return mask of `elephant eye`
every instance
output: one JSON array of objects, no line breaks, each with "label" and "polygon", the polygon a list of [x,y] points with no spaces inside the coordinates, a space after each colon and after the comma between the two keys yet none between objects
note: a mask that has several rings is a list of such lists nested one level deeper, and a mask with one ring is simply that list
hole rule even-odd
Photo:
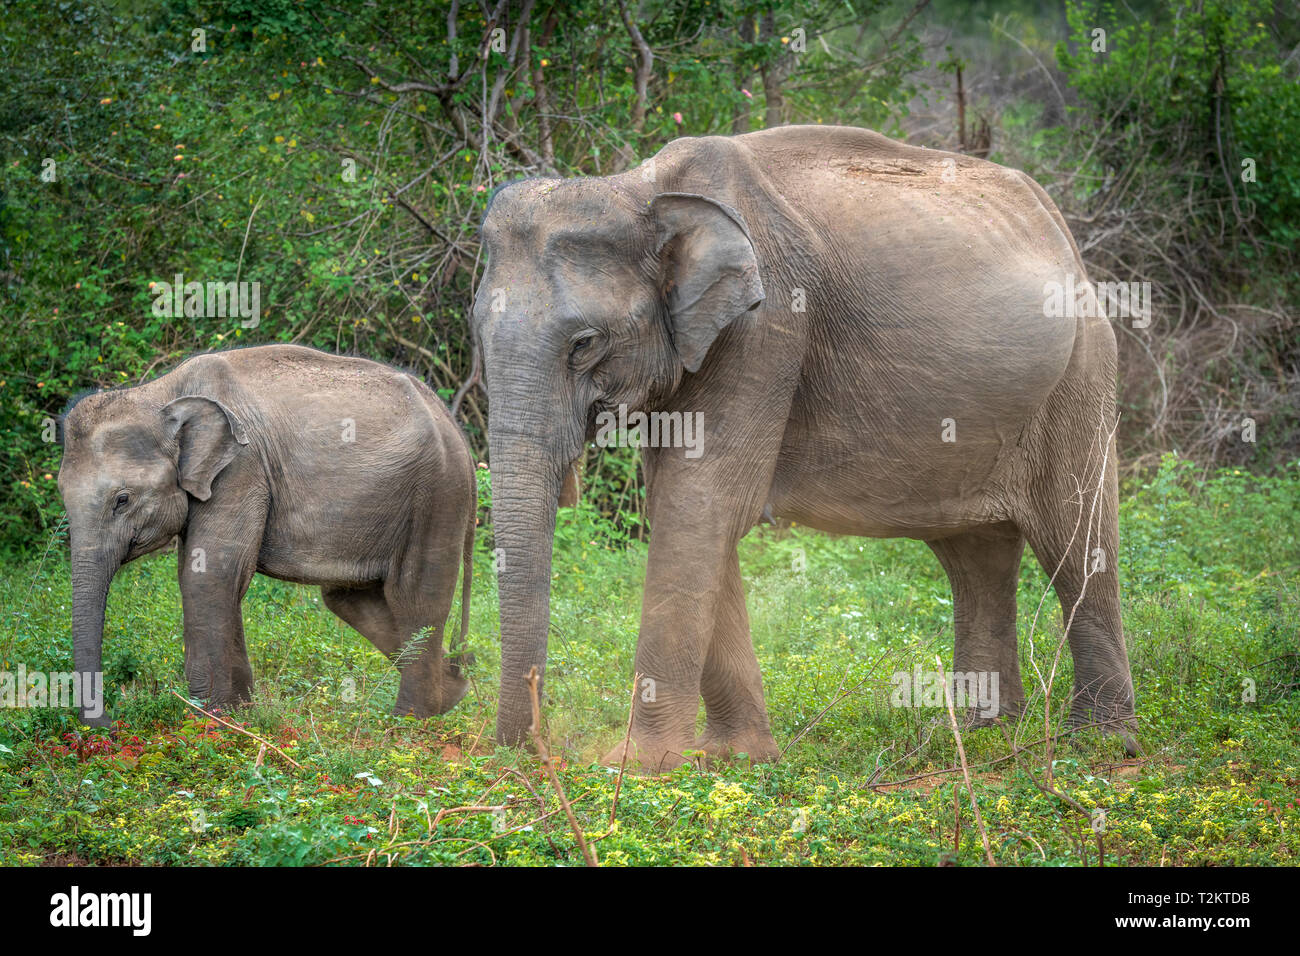
[{"label": "elephant eye", "polygon": [[570,357],[571,360],[580,359],[587,350],[593,345],[596,340],[596,334],[585,334],[576,339],[571,346]]},{"label": "elephant eye", "polygon": [[114,513],[116,513],[123,509],[129,503],[130,497],[128,493],[122,492],[117,495],[114,505]]}]

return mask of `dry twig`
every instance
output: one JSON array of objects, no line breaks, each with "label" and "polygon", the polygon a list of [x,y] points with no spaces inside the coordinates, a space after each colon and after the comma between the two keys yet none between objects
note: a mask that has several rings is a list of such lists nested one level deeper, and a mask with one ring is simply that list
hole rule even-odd
[{"label": "dry twig", "polygon": [[636,694],[640,678],[640,673],[634,673],[627,725],[623,745],[619,771],[612,802],[609,824],[610,828],[614,826],[621,785],[625,770],[630,742],[630,738]]},{"label": "dry twig", "polygon": [[990,845],[974,790],[965,754],[963,741],[955,714],[950,685],[940,657],[936,654],[935,658],[940,679],[943,683],[945,699],[952,729],[955,737],[958,753],[975,819],[981,838],[987,861],[990,866],[997,866],[992,855]]},{"label": "dry twig", "polygon": [[[199,706],[173,689],[171,693],[181,699],[185,704],[224,726],[239,733],[249,737],[261,744],[263,748],[269,748],[294,767],[301,770],[302,766],[291,758],[280,748],[266,740],[210,712]],[[259,753],[259,762],[262,755]]]},{"label": "dry twig", "polygon": [[537,667],[532,667],[527,679],[530,690],[533,720],[530,729],[535,748],[559,800],[578,843],[587,866],[592,867],[598,866],[594,852],[589,846],[566,797],[540,728],[539,679]]}]

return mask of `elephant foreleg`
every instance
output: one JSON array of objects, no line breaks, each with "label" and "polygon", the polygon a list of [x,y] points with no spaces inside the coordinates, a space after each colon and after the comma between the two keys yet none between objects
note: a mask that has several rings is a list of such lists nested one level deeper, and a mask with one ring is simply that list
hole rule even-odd
[{"label": "elephant foreleg", "polygon": [[[704,476],[694,477],[688,504],[683,502],[682,484],[656,473],[649,495],[652,531],[636,663],[640,692],[634,699],[629,757],[650,773],[671,769],[688,761],[687,751],[697,749],[696,723],[701,696],[705,698],[708,722],[704,740],[707,750],[720,755],[729,748],[765,760],[778,756],[768,728],[758,667],[751,644],[736,550],[739,539],[761,512],[759,492],[751,488],[742,499],[736,490],[718,486],[711,492]],[[616,764],[622,757],[621,745],[604,760]]]},{"label": "elephant foreleg", "polygon": [[[629,758],[649,773],[667,771],[690,761],[688,753],[695,748],[696,725],[706,664],[714,632],[715,609],[723,593],[727,553],[735,553],[735,539],[728,540],[721,528],[706,520],[695,521],[672,511],[653,524],[640,631],[635,661],[639,693],[634,697]],[[623,759],[622,743],[604,758],[605,763],[618,764]]]},{"label": "elephant foreleg", "polygon": [[[184,620],[185,673],[192,697],[208,700],[212,707],[228,710],[253,698],[253,674],[247,652],[241,612],[242,599],[255,572],[260,533],[240,537],[221,525],[221,533],[215,533],[219,523],[192,519],[178,551],[179,578]],[[260,527],[260,519],[248,522]]]}]

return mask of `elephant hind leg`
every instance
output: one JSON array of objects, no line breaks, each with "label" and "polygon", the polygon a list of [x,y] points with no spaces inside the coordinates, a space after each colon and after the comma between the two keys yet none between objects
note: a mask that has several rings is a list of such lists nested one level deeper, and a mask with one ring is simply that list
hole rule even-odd
[{"label": "elephant hind leg", "polygon": [[1019,717],[1026,705],[1019,664],[1016,624],[1016,594],[1021,558],[1025,540],[1016,526],[1005,521],[936,540],[927,541],[947,573],[953,590],[955,639],[953,671],[968,676],[965,688],[980,688],[982,700],[968,700],[968,715],[976,727],[991,724],[998,716]]},{"label": "elephant hind leg", "polygon": [[390,659],[395,658],[403,641],[397,631],[396,622],[385,598],[382,582],[356,588],[332,587],[322,587],[321,594],[326,607],[365,637]]},{"label": "elephant hind leg", "polygon": [[1098,724],[1122,736],[1129,753],[1136,753],[1134,694],[1121,619],[1117,567],[1118,531],[1117,522],[1118,500],[1113,444],[1102,475],[1094,459],[1077,484],[1073,477],[1040,490],[1035,502],[1036,512],[1019,522],[1045,573],[1051,578],[1060,603],[1074,668],[1074,681],[1070,727]]},{"label": "elephant hind leg", "polygon": [[701,678],[701,692],[705,705],[707,728],[695,746],[712,756],[726,757],[743,752],[755,761],[770,761],[779,758],[779,751],[771,735],[760,673],[753,646],[737,552],[733,548],[722,578],[722,589],[716,604],[714,626]]},{"label": "elephant hind leg", "polygon": [[[358,588],[322,587],[322,598],[329,609],[361,634],[398,666],[402,675],[395,710],[398,715],[430,716],[448,711],[463,695],[468,683],[457,673],[451,673],[442,656],[441,627],[446,615],[436,616],[436,610],[421,611],[422,603],[405,599],[403,593],[393,594],[393,587],[385,582]],[[410,646],[410,640],[426,626],[433,630],[419,646]]]},{"label": "elephant hind leg", "polygon": [[[439,561],[430,556],[414,564],[409,563],[386,584],[385,595],[401,636],[401,648],[395,660],[402,674],[395,710],[398,716],[410,715],[425,717],[447,712],[464,696],[469,686],[458,665],[444,656],[443,631],[453,603],[460,566],[460,531],[446,541],[440,539],[447,531],[440,529],[432,554],[453,556],[451,560]],[[419,645],[407,644],[411,639],[427,629]]]}]

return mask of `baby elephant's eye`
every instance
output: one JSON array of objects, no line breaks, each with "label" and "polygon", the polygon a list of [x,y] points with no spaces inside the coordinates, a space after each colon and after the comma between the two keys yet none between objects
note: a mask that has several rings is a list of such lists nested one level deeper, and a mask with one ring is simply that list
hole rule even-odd
[{"label": "baby elephant's eye", "polygon": [[585,335],[574,341],[571,350],[570,357],[574,358],[578,357],[595,342],[595,335]]},{"label": "baby elephant's eye", "polygon": [[130,497],[128,493],[124,492],[118,495],[115,500],[114,509],[115,512],[119,511],[129,503]]}]

